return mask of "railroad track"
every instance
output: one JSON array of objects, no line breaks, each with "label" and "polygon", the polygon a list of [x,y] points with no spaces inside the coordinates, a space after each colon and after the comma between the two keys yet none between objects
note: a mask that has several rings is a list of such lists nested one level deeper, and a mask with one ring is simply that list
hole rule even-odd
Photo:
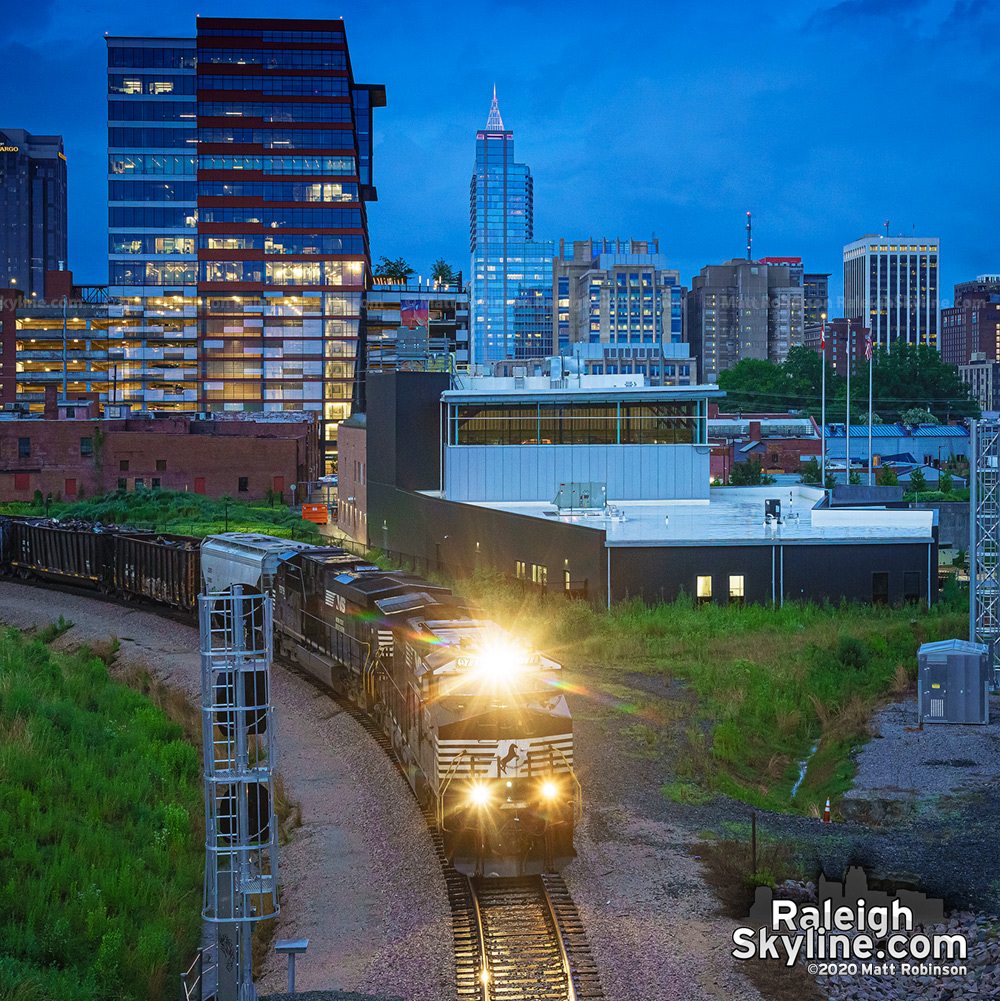
[{"label": "railroad track", "polygon": [[[442,869],[452,913],[458,1001],[604,1001],[600,981],[579,915],[562,878],[555,874],[504,878],[472,879],[457,871],[448,860],[433,811],[423,810],[432,844]],[[402,768],[390,741],[370,717],[347,699],[334,696],[334,701],[364,729],[402,773]],[[39,586],[135,608],[133,604],[79,587],[23,582],[28,586]],[[176,610],[143,602],[141,609],[192,626],[190,617]],[[276,656],[275,663],[320,687],[308,673]]]},{"label": "railroad track", "polygon": [[471,879],[470,887],[474,895],[483,959],[480,975],[479,997],[486,1001],[596,1001],[603,998],[599,979],[576,908],[561,878],[556,875]]},{"label": "railroad track", "polygon": [[[471,878],[457,871],[448,860],[432,809],[422,812],[445,880],[452,916],[458,1001],[604,1001],[599,977],[578,911],[561,876],[552,873],[539,876]],[[388,738],[367,714],[344,698],[336,701],[370,735],[400,770],[399,762]]]}]

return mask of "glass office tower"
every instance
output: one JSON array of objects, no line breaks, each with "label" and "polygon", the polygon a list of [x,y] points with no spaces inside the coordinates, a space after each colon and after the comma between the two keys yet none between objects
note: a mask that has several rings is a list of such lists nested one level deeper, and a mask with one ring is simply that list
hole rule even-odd
[{"label": "glass office tower", "polygon": [[40,298],[44,297],[44,272],[65,267],[67,253],[67,185],[66,162],[61,135],[34,135],[22,129],[0,129],[0,220],[0,287],[14,287]]},{"label": "glass office tower", "polygon": [[[194,299],[197,350],[194,406],[203,411],[311,410],[321,413],[328,461],[332,463],[337,423],[347,417],[363,383],[355,367],[364,360],[362,328],[370,266],[365,201],[376,198],[371,169],[371,109],[384,105],[384,87],[354,83],[342,21],[198,18],[196,41],[189,40],[193,76],[187,101],[195,153],[189,184],[176,192],[190,195],[192,253],[182,296],[160,285],[163,301],[187,309]],[[157,127],[169,120],[169,110],[150,111]],[[149,203],[160,195],[154,185],[140,192]],[[144,258],[146,282],[159,262]],[[161,303],[144,296],[143,316]],[[168,51],[173,40],[143,40]],[[144,252],[166,250],[166,245],[142,243]],[[156,407],[157,401],[143,390],[142,405]],[[117,273],[140,279],[139,267]]]},{"label": "glass office tower", "polygon": [[112,400],[140,409],[188,411],[196,409],[198,397],[197,278],[197,137],[195,91],[195,41],[189,38],[108,37],[108,192],[110,325],[108,335],[109,390]]},{"label": "glass office tower", "polygon": [[518,357],[535,357],[552,353],[552,260],[555,248],[551,241],[537,242],[533,239],[532,178],[528,166],[514,162],[513,132],[504,129],[495,92],[485,129],[477,132],[475,168],[470,187],[470,244],[472,270],[471,289],[472,325],[470,343],[471,361],[479,363]]}]

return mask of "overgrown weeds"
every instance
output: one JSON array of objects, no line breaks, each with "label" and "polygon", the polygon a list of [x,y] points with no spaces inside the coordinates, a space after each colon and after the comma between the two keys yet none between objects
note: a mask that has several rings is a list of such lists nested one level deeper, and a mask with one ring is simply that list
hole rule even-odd
[{"label": "overgrown weeds", "polygon": [[74,623],[65,619],[61,614],[57,621],[42,628],[37,634],[40,641],[45,644],[50,644],[57,638],[63,635],[73,627]]},{"label": "overgrown weeds", "polygon": [[[651,607],[637,600],[623,602],[606,611],[551,595],[522,594],[496,573],[480,571],[458,586],[496,620],[575,670],[586,696],[601,700],[610,680],[627,688],[627,672],[637,671],[683,682],[693,697],[688,727],[659,723],[659,740],[631,728],[625,735],[643,754],[662,753],[672,773],[663,793],[689,803],[720,792],[761,807],[809,813],[829,795],[834,801],[849,788],[853,774],[850,752],[868,738],[871,715],[887,697],[907,690],[915,675],[917,646],[962,634],[967,625],[967,599],[952,586],[933,608],[785,603],[783,607],[697,605],[688,597]],[[820,743],[794,800],[790,792],[803,762],[816,742]]]},{"label": "overgrown weeds", "polygon": [[[57,502],[49,505],[48,515],[59,519],[73,519],[145,529],[166,533],[202,537],[227,530],[257,532],[309,542],[320,542],[317,526],[302,519],[298,512],[282,503],[252,502],[216,499],[199,494],[140,488],[132,492],[116,492],[70,503]],[[16,511],[11,504],[5,513],[40,514],[45,512],[44,506],[22,504]]]},{"label": "overgrown weeds", "polygon": [[38,638],[28,640],[13,629],[0,634],[0,844],[5,846],[0,892],[0,992],[16,1001],[88,1001],[101,997],[159,999],[172,996],[177,977],[200,941],[204,827],[198,753],[183,737],[183,728],[151,699],[109,678],[106,665],[87,648],[56,654]]}]

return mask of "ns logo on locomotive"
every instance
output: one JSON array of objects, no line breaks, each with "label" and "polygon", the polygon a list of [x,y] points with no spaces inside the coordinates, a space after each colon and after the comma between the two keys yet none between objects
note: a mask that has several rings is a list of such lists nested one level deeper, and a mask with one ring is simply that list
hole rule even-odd
[{"label": "ns logo on locomotive", "polygon": [[387,737],[419,802],[435,819],[449,857],[462,872],[507,875],[556,870],[573,856],[573,831],[581,811],[581,789],[574,771],[572,721],[560,683],[561,665],[520,642],[450,590],[404,572],[387,572],[338,547],[319,547],[261,535],[234,532],[199,540],[0,516],[0,572],[65,581],[128,598],[145,598],[193,614],[199,590],[224,591],[236,583],[273,595],[275,658],[295,665],[363,710]]}]

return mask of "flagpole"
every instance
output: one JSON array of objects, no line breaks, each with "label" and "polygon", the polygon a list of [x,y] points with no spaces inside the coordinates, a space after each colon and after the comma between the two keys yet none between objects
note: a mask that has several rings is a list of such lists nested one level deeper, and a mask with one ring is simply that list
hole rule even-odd
[{"label": "flagpole", "polygon": [[866,342],[866,352],[869,364],[869,399],[868,422],[868,436],[869,468],[868,485],[873,486],[873,465],[872,442],[872,390],[873,386],[872,371],[872,367],[873,351],[871,347],[870,334],[869,330]]},{"label": "flagpole", "polygon": [[847,372],[846,431],[845,458],[845,483],[850,484],[851,467],[850,462],[850,415],[851,397],[850,393],[851,377],[851,371],[853,364],[853,356],[851,336],[851,322],[848,318],[847,323],[846,356]]},{"label": "flagpole", "polygon": [[825,312],[821,317],[821,360],[822,372],[821,383],[822,387],[821,392],[821,488],[825,489],[826,480],[825,467],[826,450],[825,445],[825,429],[826,425],[825,412],[825,380],[826,358],[825,333]]}]

